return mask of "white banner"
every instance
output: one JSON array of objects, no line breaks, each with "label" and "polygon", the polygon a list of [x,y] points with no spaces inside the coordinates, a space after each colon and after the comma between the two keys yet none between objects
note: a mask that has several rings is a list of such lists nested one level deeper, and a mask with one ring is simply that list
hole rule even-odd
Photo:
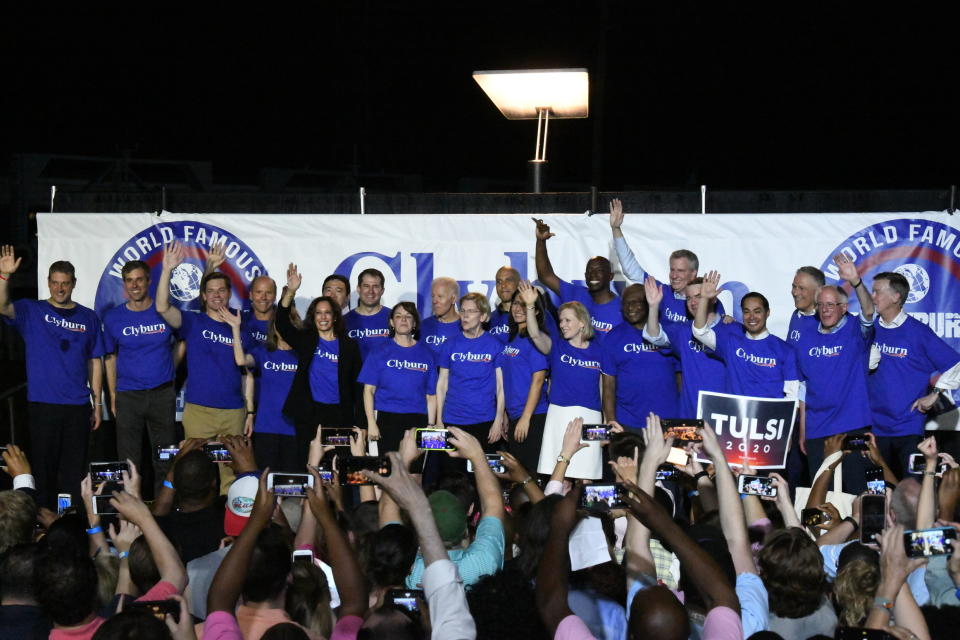
[{"label": "white banner", "polygon": [[[449,275],[461,282],[461,291],[478,291],[495,299],[494,274],[501,265],[513,265],[524,277],[535,279],[535,226],[528,215],[473,215],[115,214],[56,213],[38,215],[39,255],[38,285],[42,298],[46,291],[46,265],[63,258],[75,264],[78,280],[74,300],[102,312],[124,300],[119,271],[125,261],[139,258],[159,270],[163,242],[174,238],[187,244],[194,269],[186,268],[173,293],[185,308],[193,305],[206,248],[226,238],[228,261],[221,269],[231,275],[235,290],[234,306],[241,304],[251,279],[264,272],[283,285],[287,263],[296,262],[304,276],[300,309],[320,291],[324,276],[341,273],[355,283],[356,274],[368,266],[380,269],[386,276],[385,305],[404,300],[416,301],[422,314],[430,314],[430,280]],[[827,272],[828,282],[836,282],[831,256],[841,250],[857,263],[868,284],[875,272],[897,269],[909,278],[913,288],[906,309],[960,351],[960,224],[945,212],[883,214],[757,214],[711,215],[628,214],[622,229],[640,264],[663,283],[668,280],[668,254],[683,247],[699,255],[701,275],[712,268],[721,272],[724,307],[739,319],[739,299],[749,291],[761,291],[771,302],[770,331],[783,337],[794,305],[789,291],[796,267],[814,265]],[[595,255],[607,256],[615,266],[619,289],[623,286],[606,215],[543,215],[556,236],[547,242],[554,270],[563,279],[582,283],[585,261]],[[954,425],[956,411],[939,420]]]}]

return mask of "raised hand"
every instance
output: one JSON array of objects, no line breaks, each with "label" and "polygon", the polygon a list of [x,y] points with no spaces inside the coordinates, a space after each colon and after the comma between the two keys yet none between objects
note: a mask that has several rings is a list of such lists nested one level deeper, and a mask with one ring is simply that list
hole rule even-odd
[{"label": "raised hand", "polygon": [[674,439],[672,435],[664,439],[662,427],[659,417],[650,411],[646,419],[646,427],[643,432],[643,436],[646,447],[643,456],[643,463],[658,467],[665,462],[670,452]]},{"label": "raised hand", "polygon": [[296,292],[302,284],[302,276],[299,272],[295,263],[289,263],[287,271],[287,288],[290,293]]},{"label": "raised hand", "polygon": [[232,327],[240,328],[241,324],[241,319],[240,312],[233,313],[229,308],[221,308],[214,311],[217,320],[227,323]]},{"label": "raised hand", "polygon": [[532,285],[529,280],[520,280],[518,287],[520,294],[521,301],[527,306],[534,306],[538,298],[538,292]]},{"label": "raised hand", "polygon": [[582,443],[581,439],[583,422],[583,418],[577,418],[569,422],[564,433],[562,441],[561,455],[569,460],[580,450],[590,446],[586,443]]},{"label": "raised hand", "polygon": [[656,279],[652,276],[647,276],[644,282],[644,288],[648,305],[652,307],[659,305],[663,299],[663,293],[662,286],[657,283]]},{"label": "raised hand", "polygon": [[611,229],[619,229],[623,223],[624,217],[624,213],[621,201],[617,198],[613,198],[610,203],[610,207],[609,222]]},{"label": "raised hand", "polygon": [[515,483],[521,483],[531,476],[527,469],[512,455],[509,452],[499,451],[497,453],[502,456],[505,473],[499,473],[495,474],[498,478],[509,480]]},{"label": "raised hand", "polygon": [[21,262],[22,258],[15,258],[14,246],[10,245],[5,245],[0,248],[0,275],[8,276],[17,271]]},{"label": "raised hand", "polygon": [[860,278],[855,264],[845,255],[841,253],[834,256],[833,257],[834,262],[838,265],[838,269],[840,277],[849,283],[859,282]]},{"label": "raised hand", "polygon": [[139,499],[141,499],[141,477],[135,464],[128,457],[127,461],[129,472],[126,468],[120,473],[123,480],[124,490]]},{"label": "raised hand", "polygon": [[532,218],[532,219],[536,224],[536,239],[545,241],[552,237],[553,237],[557,234],[551,233],[550,228],[542,219]]},{"label": "raised hand", "polygon": [[162,269],[171,271],[181,264],[185,258],[185,253],[183,245],[177,240],[165,245],[162,263]]},{"label": "raised hand", "polygon": [[20,475],[32,473],[31,465],[23,451],[16,445],[8,444],[6,450],[2,455],[4,463],[4,471],[12,478]]},{"label": "raised hand", "polygon": [[934,436],[929,436],[923,440],[917,445],[917,449],[922,453],[928,466],[935,467],[938,457],[938,450],[936,440]]},{"label": "raised hand", "polygon": [[703,283],[701,291],[701,296],[705,299],[715,299],[721,291],[719,287],[720,275],[717,271],[711,269],[703,278]]},{"label": "raised hand", "polygon": [[222,265],[226,258],[226,241],[212,245],[208,250],[205,262],[205,273],[211,273]]}]

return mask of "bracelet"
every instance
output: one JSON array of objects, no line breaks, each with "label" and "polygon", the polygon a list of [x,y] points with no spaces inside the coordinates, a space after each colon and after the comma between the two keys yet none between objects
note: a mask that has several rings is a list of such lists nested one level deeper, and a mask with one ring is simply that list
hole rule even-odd
[{"label": "bracelet", "polygon": [[251,415],[256,415],[256,411],[254,410],[248,410],[247,412],[246,410],[246,415],[250,416]]},{"label": "bracelet", "polygon": [[873,602],[873,606],[882,608],[888,611],[892,610],[894,603],[890,599],[879,597],[875,597]]},{"label": "bracelet", "polygon": [[120,551],[118,555],[119,559],[122,560],[128,557],[130,552],[126,551]]},{"label": "bracelet", "polygon": [[924,475],[927,476],[936,476],[938,472],[934,471],[924,471]]},{"label": "bracelet", "polygon": [[712,480],[706,470],[701,470],[701,471],[695,474],[694,477],[694,481],[697,482],[702,478],[707,478],[708,480]]},{"label": "bracelet", "polygon": [[955,596],[959,601],[960,599],[960,587],[958,587],[955,592]]},{"label": "bracelet", "polygon": [[527,476],[527,478],[520,483],[520,486],[524,486],[533,480],[532,476]]},{"label": "bracelet", "polygon": [[858,282],[857,284],[853,284],[851,289],[855,289],[862,285],[862,277]]},{"label": "bracelet", "polygon": [[98,534],[103,532],[102,527],[98,525],[93,527],[86,529],[86,533],[89,535],[93,535]]},{"label": "bracelet", "polygon": [[176,490],[172,482],[168,480],[164,480],[162,484],[164,488],[168,488],[172,490]]},{"label": "bracelet", "polygon": [[852,530],[856,531],[858,530],[860,526],[858,522],[851,516],[846,516],[848,517],[843,518],[842,522],[847,522],[853,525],[854,529]]},{"label": "bracelet", "polygon": [[7,281],[9,278],[10,277],[4,276],[1,272],[0,275],[0,280]]}]

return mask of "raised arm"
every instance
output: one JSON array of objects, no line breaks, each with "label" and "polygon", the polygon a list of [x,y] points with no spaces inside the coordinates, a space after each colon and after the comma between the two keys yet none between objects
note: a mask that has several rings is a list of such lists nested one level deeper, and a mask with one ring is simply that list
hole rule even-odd
[{"label": "raised arm", "polygon": [[560,280],[554,271],[547,250],[546,241],[556,234],[550,232],[550,227],[540,219],[532,218],[536,225],[536,238],[535,263],[539,281],[556,294],[559,295],[560,289]]},{"label": "raised arm", "polygon": [[450,442],[456,447],[455,451],[448,452],[451,457],[457,457],[468,459],[472,462],[477,490],[479,497],[482,517],[496,517],[502,521],[504,516],[503,498],[498,480],[487,463],[483,447],[477,439],[467,432],[458,427],[449,427],[451,435]]},{"label": "raised arm", "polygon": [[712,426],[705,422],[701,431],[703,439],[703,450],[713,462],[715,471],[714,481],[719,501],[721,526],[736,573],[757,573],[746,528],[743,509],[734,478]]},{"label": "raised arm", "polygon": [[609,221],[614,241],[614,247],[623,274],[630,281],[639,283],[644,281],[647,275],[645,271],[636,259],[621,230],[621,226],[625,216],[621,201],[617,199],[613,199],[610,204],[610,210]]},{"label": "raised arm", "polygon": [[15,258],[14,249],[12,245],[5,245],[0,248],[0,314],[11,319],[15,319],[15,309],[9,296],[9,280],[19,267],[22,258]]},{"label": "raised arm", "polygon": [[903,526],[897,525],[885,529],[880,539],[881,550],[880,563],[881,580],[874,597],[875,605],[871,608],[864,627],[871,629],[887,629],[890,623],[891,613],[896,614],[896,624],[907,629],[920,640],[929,640],[930,636],[926,621],[911,595],[909,588],[904,589],[907,576],[915,569],[926,564],[926,559],[907,559],[903,542]]},{"label": "raised arm", "polygon": [[183,262],[185,257],[183,245],[175,241],[165,245],[161,272],[156,291],[155,306],[156,310],[172,328],[180,328],[182,324],[182,318],[180,310],[170,304],[170,282],[172,271]]},{"label": "raised arm", "polygon": [[124,518],[140,528],[147,542],[159,574],[162,581],[168,582],[176,587],[178,593],[182,593],[187,584],[187,573],[176,549],[160,528],[147,506],[143,501],[127,492],[113,492],[113,498],[110,502]]},{"label": "raised arm", "polygon": [[584,487],[579,482],[565,497],[556,504],[551,519],[549,533],[537,574],[536,585],[536,602],[542,620],[551,638],[555,636],[557,628],[564,619],[573,614],[568,605],[568,575],[570,571],[568,544],[570,533],[578,521],[576,509]]},{"label": "raised arm", "polygon": [[849,283],[856,295],[860,305],[862,318],[868,322],[873,320],[875,309],[870,292],[866,285],[862,280],[854,263],[845,255],[841,253],[833,257],[834,262],[838,265],[839,274],[842,279]]},{"label": "raised arm", "polygon": [[[933,527],[936,516],[937,501],[936,496],[936,472],[939,459],[937,445],[934,436],[929,436],[918,444],[917,449],[923,454],[925,462],[925,469],[922,479],[922,483],[917,505],[916,529],[925,529]],[[952,513],[946,517],[952,517]]]},{"label": "raised arm", "polygon": [[529,281],[522,280],[519,284],[520,297],[525,306],[526,310],[527,333],[539,351],[544,354],[549,354],[552,347],[552,342],[550,336],[541,331],[535,312],[535,306],[538,296],[536,289],[533,287]]}]

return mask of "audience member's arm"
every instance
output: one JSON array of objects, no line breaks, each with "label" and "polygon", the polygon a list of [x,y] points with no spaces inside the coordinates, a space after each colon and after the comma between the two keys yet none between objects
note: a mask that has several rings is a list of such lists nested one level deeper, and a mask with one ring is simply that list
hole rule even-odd
[{"label": "audience member's arm", "polygon": [[456,451],[447,452],[453,457],[458,457],[470,460],[473,464],[475,481],[479,497],[482,517],[496,517],[502,521],[505,515],[503,503],[503,498],[498,480],[487,463],[485,454],[482,446],[476,438],[464,430],[456,427],[449,427],[451,435],[450,442],[456,447]]},{"label": "audience member's arm", "polygon": [[917,505],[916,529],[922,529],[932,528],[936,517],[936,509],[937,505],[935,480],[937,465],[939,461],[938,456],[937,444],[934,436],[929,436],[918,444],[917,448],[923,454],[925,462],[925,469],[922,479],[922,483]]},{"label": "audience member's arm", "polygon": [[314,468],[309,471],[315,478],[315,488],[308,491],[308,500],[312,511],[322,529],[334,577],[341,600],[341,605],[339,614],[341,618],[352,615],[363,617],[367,610],[369,597],[365,579],[357,558],[346,537],[337,522],[334,512],[331,508],[324,491],[320,487],[319,475]]},{"label": "audience member's arm", "polygon": [[244,584],[257,539],[262,530],[269,524],[275,504],[274,494],[267,490],[266,474],[261,474],[258,490],[247,524],[231,546],[230,550],[221,563],[210,585],[207,602],[207,616],[217,611],[223,611],[233,615]]},{"label": "audience member's arm", "polygon": [[[627,511],[627,527],[624,538],[624,568],[627,578],[628,586],[644,575],[656,577],[656,565],[649,546],[650,536],[649,529],[642,525],[630,511]],[[639,482],[639,451],[635,447],[633,457],[620,457],[610,463],[619,481],[635,483]]]},{"label": "audience member's arm", "polygon": [[583,488],[579,482],[555,507],[551,518],[550,529],[536,578],[536,598],[538,610],[550,637],[555,637],[558,626],[565,618],[573,614],[568,605],[568,575],[570,571],[568,544],[570,533],[578,521],[576,510]]},{"label": "audience member's arm", "polygon": [[533,218],[536,225],[536,237],[535,264],[539,281],[545,286],[556,294],[560,295],[560,280],[554,271],[548,254],[546,241],[556,234],[550,232],[550,227],[540,219]]},{"label": "audience member's arm", "polygon": [[124,518],[136,525],[141,529],[150,549],[161,580],[170,583],[176,588],[177,592],[182,593],[187,584],[187,575],[186,570],[174,546],[163,533],[146,504],[139,499],[126,492],[114,492],[111,503]]},{"label": "audience member's arm", "polygon": [[449,559],[427,499],[417,478],[408,473],[403,459],[399,453],[389,453],[393,470],[389,477],[366,471],[365,475],[382,487],[385,493],[409,514],[417,534],[425,566],[422,581],[430,612],[433,638],[444,639],[472,640],[476,635],[476,628],[467,604],[464,588],[455,566]]},{"label": "audience member's arm", "polygon": [[143,595],[136,592],[130,573],[128,554],[132,544],[143,532],[134,524],[125,520],[119,520],[116,527],[113,523],[109,528],[110,538],[119,556],[120,561],[118,579],[115,594],[127,594],[133,596]]},{"label": "audience member's arm", "polygon": [[[897,612],[897,625],[906,628],[921,640],[930,640],[929,631],[924,618],[911,595],[898,602],[901,591],[905,584],[907,576],[915,569],[926,564],[926,559],[910,559],[906,557],[903,541],[903,526],[897,525],[884,530],[880,539],[881,551],[880,563],[881,573],[881,580],[875,594],[875,604],[870,611],[864,627],[874,629],[886,629],[890,622],[891,610]],[[896,604],[900,604],[900,610],[896,611]]]},{"label": "audience member's arm", "polygon": [[102,529],[100,516],[94,513],[93,504],[93,496],[101,494],[103,484],[94,493],[91,478],[89,472],[81,482],[81,494],[87,515],[88,528],[89,550],[91,557],[95,556],[100,553],[109,553],[109,547],[106,541],[106,536]]},{"label": "audience member's arm", "polygon": [[[317,523],[305,499],[301,504],[302,510],[301,520],[294,539],[294,549],[308,546],[313,547],[317,539]],[[314,439],[309,444],[307,464],[309,469],[319,465],[325,449],[322,444],[321,427],[317,426]]]},{"label": "audience member's arm", "polygon": [[[842,461],[847,452],[844,452],[841,457],[829,465],[815,480],[810,490],[805,508],[811,508],[827,502],[827,493],[832,484],[834,477],[835,469]],[[824,443],[824,460],[839,450],[842,445],[844,434],[840,433],[827,437]]]},{"label": "audience member's arm", "polygon": [[713,462],[715,470],[714,482],[716,486],[720,510],[721,527],[729,549],[736,573],[757,573],[751,550],[743,511],[735,480],[711,424],[705,422],[704,427],[700,430],[703,438],[703,449]]},{"label": "audience member's arm", "polygon": [[169,514],[172,509],[175,500],[174,471],[177,463],[184,455],[190,451],[201,448],[206,440],[202,438],[191,438],[181,442],[179,450],[171,464],[167,472],[164,483],[161,486],[151,507],[151,512],[156,516],[163,516]]},{"label": "audience member's arm", "polygon": [[790,488],[788,483],[779,473],[770,473],[769,475],[773,480],[773,484],[777,490],[777,494],[775,501],[777,507],[783,519],[785,528],[793,527],[802,528],[803,527],[798,517],[792,500],[790,496]]},{"label": "audience member's arm", "polygon": [[[550,478],[548,484],[556,482],[562,483],[571,459],[577,452],[589,445],[580,442],[583,422],[582,418],[576,418],[568,424],[564,433],[561,450],[560,454]],[[544,493],[550,493],[548,490]]]},{"label": "audience member's arm", "polygon": [[2,458],[4,462],[4,470],[8,476],[12,479],[12,485],[15,490],[19,490],[26,491],[31,497],[36,498],[35,480],[32,474],[32,468],[26,455],[21,448],[16,445],[11,443],[6,446],[6,451],[2,453]]},{"label": "audience member's arm", "polygon": [[884,481],[894,486],[898,484],[899,480],[892,471],[877,447],[875,435],[868,431],[865,435],[867,446],[867,456],[872,463],[882,469]]},{"label": "audience member's arm", "polygon": [[[367,431],[354,426],[352,436],[350,442],[350,451],[352,456],[357,457],[362,457],[367,455]],[[359,489],[360,502],[373,501],[377,499],[374,487],[370,485],[361,485]]]},{"label": "audience member's arm", "polygon": [[638,520],[664,540],[669,540],[673,550],[686,570],[690,579],[701,595],[708,609],[721,606],[730,608],[739,615],[740,609],[736,594],[720,568],[707,552],[697,545],[648,494],[634,485],[631,488],[632,498],[628,498],[631,508]]},{"label": "audience member's arm", "polygon": [[956,511],[957,505],[960,498],[960,467],[955,467],[948,470],[943,474],[939,488],[937,497],[938,505],[938,512],[942,518],[951,518]]},{"label": "audience member's arm", "polygon": [[531,503],[536,503],[544,498],[544,493],[537,483],[533,475],[525,469],[519,461],[514,456],[507,452],[503,451],[497,452],[502,456],[505,473],[501,474],[497,474],[499,478],[511,481],[522,486]]}]

